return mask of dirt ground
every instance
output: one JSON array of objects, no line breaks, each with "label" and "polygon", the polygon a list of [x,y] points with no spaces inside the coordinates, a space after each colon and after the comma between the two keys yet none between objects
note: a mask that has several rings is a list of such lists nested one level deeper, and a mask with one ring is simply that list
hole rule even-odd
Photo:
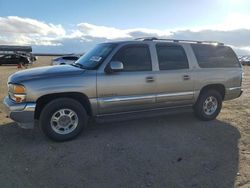
[{"label": "dirt ground", "polygon": [[[191,187],[198,188],[228,188],[233,187],[250,188],[250,84],[250,67],[244,67],[244,94],[238,99],[230,101],[224,103],[222,111],[217,120],[209,122],[203,122],[196,119],[192,113],[179,114],[168,116],[110,123],[94,124],[75,140],[62,143],[54,143],[43,136],[38,127],[33,130],[23,130],[10,120],[4,117],[2,110],[3,105],[0,104],[0,188],[26,187],[56,187],[60,188],[69,187],[82,187],[86,188],[97,187],[125,187],[152,187],[187,188]],[[6,81],[8,76],[18,68],[2,66],[0,70],[0,102],[6,94]],[[38,62],[33,66],[42,66],[50,63],[50,57],[39,57]]]}]

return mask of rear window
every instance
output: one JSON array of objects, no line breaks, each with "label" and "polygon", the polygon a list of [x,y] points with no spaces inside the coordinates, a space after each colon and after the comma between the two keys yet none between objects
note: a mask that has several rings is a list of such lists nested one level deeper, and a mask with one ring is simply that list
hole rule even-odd
[{"label": "rear window", "polygon": [[192,47],[195,55],[197,59],[198,63],[201,68],[216,68],[235,67],[240,67],[240,64],[236,55],[233,50],[229,47],[225,46],[216,46],[212,45],[196,44],[192,44]]}]

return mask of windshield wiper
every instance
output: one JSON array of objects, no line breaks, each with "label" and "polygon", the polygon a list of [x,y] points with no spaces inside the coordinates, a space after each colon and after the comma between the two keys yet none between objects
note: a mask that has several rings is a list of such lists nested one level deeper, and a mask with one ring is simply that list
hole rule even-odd
[{"label": "windshield wiper", "polygon": [[74,63],[70,65],[73,65],[71,66],[77,67],[83,69],[88,69],[86,67],[81,64],[77,63]]}]

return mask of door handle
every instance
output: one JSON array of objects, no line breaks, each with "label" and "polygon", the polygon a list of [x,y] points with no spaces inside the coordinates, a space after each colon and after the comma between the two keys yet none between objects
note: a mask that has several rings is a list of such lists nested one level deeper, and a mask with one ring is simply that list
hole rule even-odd
[{"label": "door handle", "polygon": [[146,77],[146,82],[151,83],[149,82],[154,82],[154,77],[150,76],[148,77]]},{"label": "door handle", "polygon": [[190,80],[190,76],[188,75],[183,75],[183,80]]}]

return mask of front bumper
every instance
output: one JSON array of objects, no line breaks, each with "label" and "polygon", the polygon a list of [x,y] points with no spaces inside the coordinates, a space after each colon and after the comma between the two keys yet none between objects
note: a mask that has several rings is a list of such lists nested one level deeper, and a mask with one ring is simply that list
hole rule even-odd
[{"label": "front bumper", "polygon": [[23,128],[30,129],[34,127],[34,115],[35,111],[36,103],[28,102],[30,103],[16,103],[9,98],[10,97],[5,97],[3,102],[4,104],[4,110],[7,116],[13,120],[18,123],[19,126]]}]

